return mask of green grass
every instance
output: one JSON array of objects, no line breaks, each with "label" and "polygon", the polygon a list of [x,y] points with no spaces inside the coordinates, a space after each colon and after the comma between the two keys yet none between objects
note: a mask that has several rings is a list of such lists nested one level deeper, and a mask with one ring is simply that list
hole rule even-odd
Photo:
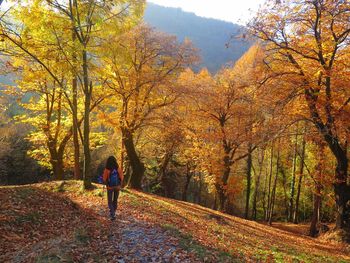
[{"label": "green grass", "polygon": [[44,251],[40,256],[38,256],[35,262],[38,263],[74,263],[74,260],[68,254],[63,251],[63,248],[55,248],[48,251]]},{"label": "green grass", "polygon": [[189,252],[193,252],[201,261],[206,262],[210,261],[210,257],[211,259],[214,253],[218,262],[231,262],[233,263],[244,262],[236,258],[233,258],[229,253],[206,247],[202,245],[194,239],[192,235],[188,233],[183,233],[177,228],[171,224],[165,224],[161,226],[179,239],[179,244],[181,248]]},{"label": "green grass", "polygon": [[39,257],[36,261],[36,263],[61,263],[62,261],[61,262],[61,257],[57,256],[59,255],[54,254],[50,254],[48,255],[44,255]]},{"label": "green grass", "polygon": [[65,192],[79,195],[90,196],[100,196],[100,197],[104,196],[106,191],[99,187],[95,185],[92,185],[92,189],[86,190],[84,188],[83,181],[69,180],[65,181],[57,181],[48,183],[44,183],[42,187],[47,190],[51,192],[58,193],[65,193]]},{"label": "green grass", "polygon": [[16,198],[23,200],[21,201],[26,201],[26,200],[34,195],[35,195],[36,192],[35,189],[28,187],[25,187],[21,188],[21,190],[17,191],[16,192]]},{"label": "green grass", "polygon": [[91,237],[90,236],[88,232],[85,228],[77,228],[75,231],[75,239],[79,242],[84,244],[88,243]]}]

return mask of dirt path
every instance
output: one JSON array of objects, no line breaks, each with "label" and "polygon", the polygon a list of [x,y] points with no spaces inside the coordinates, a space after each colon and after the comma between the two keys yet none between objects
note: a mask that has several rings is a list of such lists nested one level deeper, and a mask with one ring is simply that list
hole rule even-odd
[{"label": "dirt path", "polygon": [[117,213],[117,218],[114,222],[109,219],[109,214],[105,198],[96,198],[94,203],[82,202],[79,200],[80,205],[88,204],[86,208],[93,212],[107,229],[107,235],[99,238],[99,246],[105,248],[101,252],[105,262],[145,262],[201,262],[196,257],[194,253],[189,252],[180,247],[179,241],[176,237],[172,236],[170,232],[142,219],[138,219],[135,215],[136,211],[132,211],[119,200],[119,205]]},{"label": "dirt path", "polygon": [[96,212],[107,222],[109,235],[108,233],[107,239],[102,239],[100,243],[105,249],[103,255],[115,262],[170,262],[199,262],[192,253],[187,252],[179,247],[178,240],[169,233],[161,228],[146,222],[136,219],[131,215],[127,215],[125,209],[120,209],[116,221],[112,222],[108,222],[108,219],[104,216],[109,214],[106,209],[100,209]]},{"label": "dirt path", "polygon": [[[165,231],[150,224],[135,219],[131,216],[119,216],[117,220],[113,222],[108,222],[108,219],[101,215],[101,219],[106,222],[105,226],[109,234],[105,236],[99,236],[92,241],[93,245],[102,248],[99,255],[85,251],[75,241],[65,238],[64,236],[45,240],[39,242],[21,249],[12,254],[5,255],[6,261],[16,263],[39,262],[116,262],[120,263],[129,262],[138,262],[142,263],[159,262],[199,262],[192,253],[185,251],[179,247],[178,240]],[[79,255],[73,257],[69,254],[73,249]],[[101,209],[100,214],[105,214]]]}]

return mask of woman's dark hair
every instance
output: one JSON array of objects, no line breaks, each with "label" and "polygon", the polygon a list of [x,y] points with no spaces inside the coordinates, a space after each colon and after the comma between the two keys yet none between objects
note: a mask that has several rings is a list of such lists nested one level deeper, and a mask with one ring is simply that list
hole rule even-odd
[{"label": "woman's dark hair", "polygon": [[115,157],[114,156],[110,156],[110,158],[109,156],[106,162],[106,169],[110,170],[117,169],[118,169],[119,166]]}]

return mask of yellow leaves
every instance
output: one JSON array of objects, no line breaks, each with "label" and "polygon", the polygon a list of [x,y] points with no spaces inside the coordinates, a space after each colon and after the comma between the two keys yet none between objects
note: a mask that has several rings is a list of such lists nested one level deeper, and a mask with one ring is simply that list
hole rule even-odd
[{"label": "yellow leaves", "polygon": [[[115,33],[120,34],[126,32],[130,30],[138,24],[139,24],[141,19],[142,19],[145,8],[146,2],[145,0],[114,0],[106,3],[106,7],[111,13],[107,22],[105,18],[101,20],[97,19],[98,23],[95,25],[102,26],[103,30],[102,34],[104,34],[105,30],[109,31],[113,34]],[[127,6],[129,8],[124,8]]]},{"label": "yellow leaves", "polygon": [[116,99],[120,104],[121,117],[130,124],[132,129],[141,125],[156,112],[160,109],[173,103],[180,92],[176,80],[176,75],[183,71],[185,65],[191,62],[192,55],[189,50],[183,50],[181,44],[177,43],[175,39],[164,34],[156,31],[144,25],[140,25],[129,32],[115,38],[118,44],[110,46],[110,42],[106,42],[102,47],[103,52],[105,50],[102,60],[107,65],[101,71],[101,75],[105,78],[108,86]]},{"label": "yellow leaves", "polygon": [[92,132],[90,135],[90,145],[92,150],[105,146],[107,144],[108,136],[107,132]]}]

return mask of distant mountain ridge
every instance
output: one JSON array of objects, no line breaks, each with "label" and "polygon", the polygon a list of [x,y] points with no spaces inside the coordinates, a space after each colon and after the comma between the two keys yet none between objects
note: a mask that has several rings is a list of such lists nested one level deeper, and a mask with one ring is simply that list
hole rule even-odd
[{"label": "distant mountain ridge", "polygon": [[207,67],[211,72],[215,73],[224,65],[230,62],[234,62],[238,59],[248,50],[251,45],[250,42],[243,40],[238,37],[244,31],[244,27],[242,26],[227,22],[210,18],[199,17],[193,13],[183,11],[182,9],[178,8],[165,7],[150,3],[148,3],[145,13],[144,20],[147,23],[161,31],[171,34],[176,35],[181,42],[187,37],[193,42],[196,47],[200,49],[200,54],[202,58],[202,62],[201,67]]}]

